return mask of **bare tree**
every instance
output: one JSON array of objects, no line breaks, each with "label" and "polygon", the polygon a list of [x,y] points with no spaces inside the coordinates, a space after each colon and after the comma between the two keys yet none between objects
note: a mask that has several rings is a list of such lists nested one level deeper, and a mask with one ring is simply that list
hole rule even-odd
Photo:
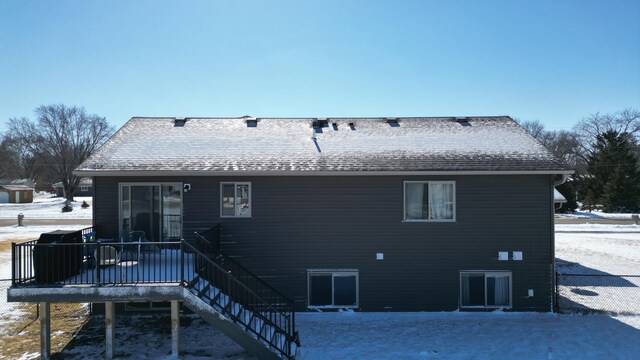
[{"label": "bare tree", "polygon": [[39,106],[35,111],[36,117],[34,121],[24,117],[20,118],[13,118],[9,120],[9,131],[10,137],[24,147],[42,163],[47,164],[63,185],[67,200],[73,201],[73,192],[77,188],[80,179],[73,175],[73,170],[82,162],[113,133],[113,129],[107,122],[105,118],[94,114],[87,114],[83,107],[68,107],[62,104]]},{"label": "bare tree", "polygon": [[595,113],[583,119],[574,126],[574,130],[578,137],[581,148],[579,154],[580,158],[586,163],[586,161],[592,152],[596,143],[597,136],[607,132],[613,131],[631,136],[634,144],[640,143],[640,111],[632,108],[628,108],[624,110],[614,113]]},{"label": "bare tree", "polygon": [[541,138],[544,134],[546,132],[545,129],[544,125],[538,120],[533,120],[521,121],[517,118],[516,120],[520,125],[523,128],[536,139],[541,140]]},{"label": "bare tree", "polygon": [[2,139],[0,143],[1,158],[0,160],[4,165],[5,176],[22,179],[28,179],[37,182],[41,174],[45,171],[45,167],[42,162],[38,157],[38,155],[34,153],[29,145],[12,137],[11,134],[6,134]]},{"label": "bare tree", "polygon": [[547,131],[542,123],[537,120],[532,120],[522,121],[516,120],[525,130],[544,145],[549,150],[553,153],[556,158],[569,165],[575,166],[579,163],[577,155],[580,145],[578,136],[575,132],[563,130],[557,131]]}]

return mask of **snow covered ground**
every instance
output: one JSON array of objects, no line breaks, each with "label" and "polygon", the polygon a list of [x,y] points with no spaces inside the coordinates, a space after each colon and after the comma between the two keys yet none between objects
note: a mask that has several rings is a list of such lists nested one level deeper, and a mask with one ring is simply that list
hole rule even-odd
[{"label": "snow covered ground", "polygon": [[600,224],[596,224],[585,223],[581,224],[555,224],[555,233],[566,233],[564,232],[578,233],[593,232],[610,233],[614,232],[619,233],[640,233],[640,225],[622,225]]},{"label": "snow covered ground", "polygon": [[558,264],[558,271],[562,273],[595,274],[600,274],[604,273],[621,275],[626,274],[640,275],[640,231],[629,233],[614,232],[610,233],[556,233],[556,256]]},{"label": "snow covered ground", "polygon": [[573,213],[560,214],[556,214],[556,218],[567,219],[577,218],[580,219],[631,219],[632,213],[603,213],[605,212],[595,210],[591,212],[585,211],[577,211]]},{"label": "snow covered ground", "polygon": [[26,219],[91,219],[92,215],[91,207],[83,209],[81,206],[83,201],[85,201],[92,206],[92,197],[74,197],[75,202],[71,203],[73,211],[65,213],[61,211],[66,199],[59,197],[52,197],[51,194],[41,192],[35,195],[33,203],[14,204],[10,203],[0,203],[0,219],[17,219],[18,214],[22,213]]},{"label": "snow covered ground", "polygon": [[[328,313],[297,313],[296,320],[302,343],[298,359],[306,360],[325,359],[545,359],[635,359],[640,353],[640,315],[617,316],[601,315],[564,315],[541,313],[510,313],[497,311],[490,313],[453,312],[443,313],[364,313],[350,312]],[[556,252],[561,272],[576,273],[640,274],[640,228],[634,225],[562,225],[557,228],[560,232],[556,236]],[[120,317],[116,323],[118,356],[139,359],[169,358],[170,348],[169,324],[167,317]],[[213,359],[252,359],[243,350],[199,318],[184,316],[181,332],[182,359],[190,360]],[[104,357],[104,328],[98,321],[89,334],[68,346],[60,356],[66,359],[87,359]],[[0,227],[0,242],[9,238],[34,238],[41,232],[78,227],[50,226],[22,228]],[[0,278],[10,273],[7,252],[0,255]],[[37,354],[24,354],[23,359],[37,358]],[[637,292],[637,287],[628,287]]]}]

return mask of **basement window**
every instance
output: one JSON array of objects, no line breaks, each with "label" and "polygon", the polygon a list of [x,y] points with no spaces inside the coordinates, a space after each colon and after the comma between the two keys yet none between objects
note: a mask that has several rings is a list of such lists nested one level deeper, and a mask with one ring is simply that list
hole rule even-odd
[{"label": "basement window", "polygon": [[315,308],[357,308],[359,303],[358,274],[358,270],[332,270],[324,269],[322,270],[308,270],[308,306]]},{"label": "basement window", "polygon": [[221,185],[220,195],[221,193],[221,202],[220,217],[225,218],[235,217],[238,218],[251,218],[251,182],[223,182]]},{"label": "basement window", "polygon": [[460,308],[510,308],[512,305],[512,274],[508,271],[460,271]]}]

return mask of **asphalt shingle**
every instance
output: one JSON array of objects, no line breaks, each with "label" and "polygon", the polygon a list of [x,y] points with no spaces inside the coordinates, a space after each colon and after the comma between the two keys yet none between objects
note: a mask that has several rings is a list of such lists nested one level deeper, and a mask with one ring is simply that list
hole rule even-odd
[{"label": "asphalt shingle", "polygon": [[313,125],[317,118],[258,118],[256,127],[247,126],[245,118],[187,118],[184,127],[174,127],[174,118],[132,118],[92,156],[77,169],[83,176],[118,171],[239,172],[330,172],[462,171],[566,171],[567,167],[554,159],[550,152],[509,117],[470,117],[466,127],[454,118],[397,118],[398,124],[388,124],[386,118],[328,118],[326,127],[314,130]]}]

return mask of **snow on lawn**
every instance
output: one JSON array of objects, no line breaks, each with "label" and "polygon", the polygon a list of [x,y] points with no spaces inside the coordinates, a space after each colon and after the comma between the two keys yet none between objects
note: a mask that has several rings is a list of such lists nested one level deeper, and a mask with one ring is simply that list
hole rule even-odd
[{"label": "snow on lawn", "polygon": [[628,317],[623,320],[637,324],[635,328],[613,317],[602,315],[561,315],[542,313],[506,313],[502,312],[484,313],[461,312],[445,313],[309,313],[297,314],[296,319],[302,342],[299,360],[342,359],[559,359],[625,359],[636,358],[640,352],[640,317]]},{"label": "snow on lawn", "polygon": [[607,273],[619,275],[623,274],[640,275],[640,232],[632,233],[585,233],[556,233],[556,254],[558,271],[562,273],[597,274]]},{"label": "snow on lawn", "polygon": [[556,218],[565,218],[569,219],[573,218],[584,219],[631,219],[631,217],[635,213],[607,213],[600,211],[595,210],[591,212],[583,211],[576,211],[572,213],[564,213],[556,214]]},{"label": "snow on lawn", "polygon": [[637,233],[640,237],[640,225],[622,225],[600,224],[594,224],[587,223],[583,224],[555,224],[555,232],[606,232]]},{"label": "snow on lawn", "polygon": [[92,197],[74,197],[75,202],[71,203],[73,211],[65,213],[61,210],[65,203],[65,199],[60,197],[53,197],[49,194],[44,195],[41,193],[34,198],[34,203],[24,203],[20,204],[4,203],[0,203],[0,219],[17,219],[18,214],[22,213],[26,219],[91,219],[92,215],[91,207],[85,208],[81,207],[83,200],[92,206]]},{"label": "snow on lawn", "polygon": [[33,225],[20,227],[15,225],[13,226],[8,226],[0,227],[0,242],[10,241],[14,242],[18,242],[26,240],[37,239],[39,238],[40,234],[57,230],[77,230],[88,227],[88,225]]}]

